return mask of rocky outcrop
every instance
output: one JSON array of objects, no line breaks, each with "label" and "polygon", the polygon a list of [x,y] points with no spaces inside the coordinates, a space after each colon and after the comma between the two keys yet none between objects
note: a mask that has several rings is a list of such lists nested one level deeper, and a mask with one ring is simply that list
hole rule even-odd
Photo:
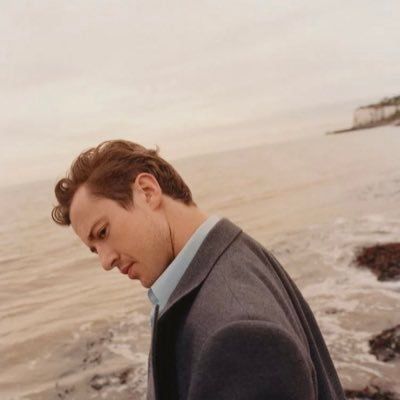
[{"label": "rocky outcrop", "polygon": [[345,390],[345,395],[347,400],[399,400],[399,397],[395,393],[381,389],[378,385],[371,385],[371,387],[368,386],[360,390]]},{"label": "rocky outcrop", "polygon": [[369,269],[376,275],[378,280],[382,281],[395,280],[400,280],[400,242],[396,242],[392,243],[388,243],[376,244],[359,249],[355,260],[357,267],[364,267]]},{"label": "rocky outcrop", "polygon": [[396,326],[385,330],[379,334],[375,336],[369,340],[370,353],[375,355],[378,360],[385,362],[393,360],[400,358],[400,323]]}]

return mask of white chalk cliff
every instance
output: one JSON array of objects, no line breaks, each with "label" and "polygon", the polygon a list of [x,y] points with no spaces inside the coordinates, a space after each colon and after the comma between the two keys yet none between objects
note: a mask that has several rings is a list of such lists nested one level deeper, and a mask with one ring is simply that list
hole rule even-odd
[{"label": "white chalk cliff", "polygon": [[378,103],[360,107],[355,110],[353,118],[353,128],[359,128],[382,125],[385,124],[395,124],[400,123],[400,96],[389,98],[385,98]]}]

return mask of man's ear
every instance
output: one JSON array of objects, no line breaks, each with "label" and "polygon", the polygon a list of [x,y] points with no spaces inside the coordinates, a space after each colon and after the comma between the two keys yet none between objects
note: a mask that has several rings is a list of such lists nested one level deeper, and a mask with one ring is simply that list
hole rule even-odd
[{"label": "man's ear", "polygon": [[146,201],[151,205],[157,207],[161,201],[162,191],[159,185],[157,179],[153,175],[149,173],[144,172],[137,175],[132,185],[132,190],[135,191],[135,190],[145,195]]},{"label": "man's ear", "polygon": [[137,175],[133,183],[135,187],[146,192],[146,191],[150,192],[155,191],[159,188],[159,185],[157,180],[152,174],[144,172],[142,172]]}]

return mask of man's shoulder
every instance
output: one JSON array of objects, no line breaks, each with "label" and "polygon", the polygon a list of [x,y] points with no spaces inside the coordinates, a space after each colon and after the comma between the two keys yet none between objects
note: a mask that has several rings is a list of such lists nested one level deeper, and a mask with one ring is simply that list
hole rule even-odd
[{"label": "man's shoulder", "polygon": [[[248,234],[243,230],[225,250],[218,259],[215,264],[211,273],[207,278],[212,280],[219,274],[224,276],[225,280],[232,285],[238,284],[242,286],[246,285],[246,281],[254,287],[263,287],[270,282],[274,282],[281,286],[281,284],[272,261],[273,256],[270,250]],[[280,269],[283,266],[279,265]]]},{"label": "man's shoulder", "polygon": [[287,322],[286,315],[288,307],[292,307],[284,285],[277,273],[271,259],[271,252],[256,240],[244,232],[241,232],[225,251],[221,254],[199,289],[194,299],[188,317],[199,323],[220,325],[225,319],[220,317],[222,313],[228,321],[241,319],[270,320],[276,323],[285,325]]}]

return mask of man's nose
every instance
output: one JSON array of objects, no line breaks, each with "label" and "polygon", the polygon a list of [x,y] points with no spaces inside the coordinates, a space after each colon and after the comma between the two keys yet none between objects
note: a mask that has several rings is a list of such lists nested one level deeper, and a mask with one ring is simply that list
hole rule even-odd
[{"label": "man's nose", "polygon": [[107,271],[111,270],[115,266],[118,264],[116,262],[117,258],[115,254],[115,253],[110,250],[105,248],[100,248],[102,249],[98,249],[98,253],[103,269]]}]

